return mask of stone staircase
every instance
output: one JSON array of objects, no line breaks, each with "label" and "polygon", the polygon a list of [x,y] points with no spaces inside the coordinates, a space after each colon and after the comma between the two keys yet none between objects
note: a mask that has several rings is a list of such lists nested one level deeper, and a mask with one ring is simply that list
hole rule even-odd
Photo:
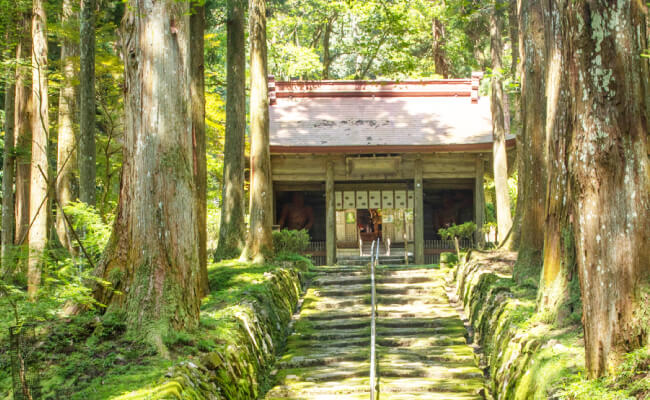
[{"label": "stone staircase", "polygon": [[[444,287],[444,272],[420,267],[394,266],[380,266],[377,272],[377,347],[379,399],[401,400],[412,399],[447,399],[451,400],[482,399],[483,377],[476,364],[472,348],[466,344],[464,327],[455,310],[448,302]],[[266,399],[346,400],[369,399],[370,290],[369,267],[338,266],[317,268],[315,277],[303,300],[300,316],[294,321],[294,332],[288,340],[285,354],[279,358],[277,368],[274,372],[275,386],[266,394]]]}]

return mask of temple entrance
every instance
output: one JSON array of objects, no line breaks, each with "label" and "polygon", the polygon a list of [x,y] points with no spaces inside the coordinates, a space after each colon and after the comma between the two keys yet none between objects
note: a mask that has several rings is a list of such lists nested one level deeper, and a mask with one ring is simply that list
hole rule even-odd
[{"label": "temple entrance", "polygon": [[380,209],[359,209],[357,212],[357,223],[359,235],[359,238],[364,241],[372,241],[378,239],[382,239],[382,218]]}]

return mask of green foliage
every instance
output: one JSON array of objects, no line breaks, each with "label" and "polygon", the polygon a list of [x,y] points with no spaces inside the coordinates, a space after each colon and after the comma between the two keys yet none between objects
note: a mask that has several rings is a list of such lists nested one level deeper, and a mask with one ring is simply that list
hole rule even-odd
[{"label": "green foliage", "polygon": [[273,232],[272,236],[274,249],[277,255],[288,253],[299,254],[303,253],[308,247],[310,240],[310,238],[307,230],[288,230],[284,229],[280,231]]},{"label": "green foliage", "polygon": [[460,225],[453,224],[447,228],[442,228],[438,230],[438,234],[444,239],[451,239],[455,238],[460,239],[472,239],[474,234],[476,230],[476,223],[469,221],[471,222],[466,222]]}]

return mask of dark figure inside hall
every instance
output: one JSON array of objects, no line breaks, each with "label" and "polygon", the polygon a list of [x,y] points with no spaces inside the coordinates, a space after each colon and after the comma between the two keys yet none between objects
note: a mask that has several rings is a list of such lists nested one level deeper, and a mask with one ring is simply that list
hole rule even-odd
[{"label": "dark figure inside hall", "polygon": [[314,216],[312,207],[304,204],[304,195],[300,192],[294,192],[293,194],[291,203],[287,203],[283,207],[280,219],[279,224],[282,229],[299,230],[303,229],[308,230],[313,226]]}]

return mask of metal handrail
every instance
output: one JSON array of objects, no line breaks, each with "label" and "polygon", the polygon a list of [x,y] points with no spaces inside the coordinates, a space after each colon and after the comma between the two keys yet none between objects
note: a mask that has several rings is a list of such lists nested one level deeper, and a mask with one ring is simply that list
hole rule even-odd
[{"label": "metal handrail", "polygon": [[376,323],[376,292],[375,273],[375,269],[378,263],[380,243],[380,238],[373,242],[371,248],[371,325],[371,333],[370,356],[370,400],[376,400]]}]

